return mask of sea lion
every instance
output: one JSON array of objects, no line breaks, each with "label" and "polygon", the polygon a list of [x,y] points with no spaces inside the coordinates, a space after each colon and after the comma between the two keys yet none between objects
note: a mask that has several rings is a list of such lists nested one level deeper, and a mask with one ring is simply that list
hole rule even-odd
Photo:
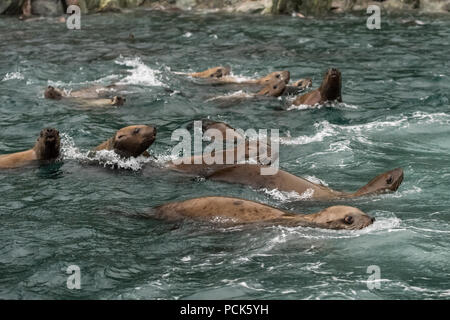
[{"label": "sea lion", "polygon": [[32,149],[25,151],[11,154],[7,155],[0,155],[0,169],[16,168],[24,166],[29,164],[37,160],[40,161],[50,161],[54,160],[58,158],[60,154],[60,140],[59,131],[55,129],[50,128],[46,128],[41,131],[36,143]]},{"label": "sea lion", "polygon": [[256,97],[261,96],[279,97],[279,96],[283,95],[283,94],[286,89],[286,82],[283,80],[273,80],[269,82],[268,82],[266,86],[255,94]]},{"label": "sea lion", "polygon": [[141,155],[145,156],[149,156],[148,152],[146,151],[155,140],[156,136],[156,128],[151,126],[143,125],[134,125],[132,126],[124,127],[116,132],[113,137],[104,142],[95,148],[94,151],[107,150],[112,150],[119,155],[126,158],[131,157],[137,157]]},{"label": "sea lion", "polygon": [[[227,159],[233,159],[231,164],[235,164],[251,160],[255,161],[260,164],[269,165],[278,158],[278,153],[272,152],[269,140],[265,144],[261,144],[259,140],[251,141],[243,135],[246,133],[242,130],[237,131],[236,129],[225,123],[205,119],[201,120],[203,136],[208,137],[214,142],[219,144],[222,142],[222,150],[214,150],[211,154],[190,156],[166,163],[166,166],[177,171],[193,171],[200,175],[210,175],[212,171],[216,171],[220,168],[224,168],[228,166]],[[220,165],[215,161],[219,159],[225,165]],[[220,141],[214,141],[218,138],[223,139]],[[215,135],[219,132],[220,136]],[[189,128],[193,127],[190,124]]]},{"label": "sea lion", "polygon": [[309,78],[304,78],[306,79],[302,79],[298,80],[295,82],[286,86],[286,90],[284,92],[285,95],[295,95],[299,94],[308,88],[310,88],[312,85],[312,80]]},{"label": "sea lion", "polygon": [[289,83],[290,77],[290,72],[286,70],[284,71],[276,71],[269,74],[264,77],[257,79],[240,79],[236,77],[230,75],[231,71],[230,67],[224,67],[221,66],[213,68],[200,72],[190,73],[176,73],[178,74],[182,74],[197,78],[201,78],[213,80],[213,83],[231,84],[254,85],[266,85],[272,81],[284,80],[286,84]]},{"label": "sea lion", "polygon": [[73,91],[67,94],[62,90],[52,86],[48,86],[44,93],[44,97],[48,99],[59,100],[66,98],[71,98],[87,106],[122,106],[127,100],[121,96],[114,96],[111,98],[103,98],[104,94],[113,86],[104,87],[98,86],[94,86],[90,88],[82,89]]},{"label": "sea lion", "polygon": [[256,93],[252,94],[246,93],[241,91],[231,94],[214,97],[207,100],[207,101],[211,101],[220,102],[220,107],[229,107],[233,105],[241,102],[244,100],[255,98],[276,97],[280,97],[285,92],[286,88],[286,84],[284,80],[272,80],[265,85],[261,90]]},{"label": "sea lion", "polygon": [[179,202],[175,202],[156,207],[153,212],[156,218],[171,220],[177,220],[189,218],[197,220],[216,221],[231,225],[236,225],[254,223],[260,223],[274,225],[313,227],[338,230],[342,229],[349,230],[355,230],[362,229],[372,224],[376,220],[357,208],[346,206],[333,206],[319,212],[311,214],[300,214],[288,212],[263,204],[243,199],[226,197],[202,197]]},{"label": "sea lion", "polygon": [[307,93],[301,96],[296,98],[293,102],[294,105],[308,105],[312,106],[318,104],[322,104],[331,101],[335,101],[342,102],[341,88],[342,84],[342,78],[341,73],[338,69],[332,68],[327,71],[322,82],[321,86],[317,89]]},{"label": "sea lion", "polygon": [[189,73],[186,75],[197,78],[215,79],[219,79],[221,78],[229,75],[231,71],[232,70],[228,67],[217,66],[219,67],[217,67],[211,68],[201,72]]},{"label": "sea lion", "polygon": [[403,180],[403,170],[399,168],[385,172],[372,179],[368,184],[352,193],[337,191],[322,185],[316,184],[300,177],[294,175],[282,170],[272,175],[261,175],[261,170],[265,166],[245,163],[246,164],[226,165],[202,165],[175,165],[169,166],[170,169],[178,171],[197,175],[201,175],[208,179],[218,181],[248,185],[258,189],[265,188],[270,190],[275,189],[288,192],[294,191],[300,195],[307,194],[311,199],[320,200],[324,200],[344,198],[350,198],[384,193],[396,191],[399,187]]}]

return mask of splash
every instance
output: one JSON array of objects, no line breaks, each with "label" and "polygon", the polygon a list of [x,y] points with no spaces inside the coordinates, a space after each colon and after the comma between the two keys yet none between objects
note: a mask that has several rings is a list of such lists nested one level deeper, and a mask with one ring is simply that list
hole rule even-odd
[{"label": "splash", "polygon": [[132,68],[128,70],[129,74],[117,84],[145,85],[146,86],[165,86],[158,78],[161,73],[159,70],[155,70],[149,67],[142,62],[141,58],[137,57],[133,58],[125,58],[121,56],[114,62],[117,64],[126,66]]},{"label": "splash", "polygon": [[145,164],[151,161],[150,159],[143,156],[126,158],[122,158],[113,151],[108,150],[104,150],[93,152],[90,150],[86,151],[82,151],[77,147],[75,145],[73,138],[66,133],[61,133],[61,153],[63,159],[74,160],[84,163],[94,163],[102,165],[104,167],[126,169],[136,171],[140,171]]},{"label": "splash", "polygon": [[10,72],[12,73],[7,73],[2,80],[2,81],[17,80],[22,80],[24,79],[24,75],[19,72]]},{"label": "splash", "polygon": [[285,191],[281,191],[277,189],[274,189],[270,190],[266,188],[265,188],[258,190],[265,193],[276,200],[283,202],[285,202],[303,200],[311,199],[312,198],[314,194],[314,190],[312,189],[308,189],[301,194],[298,193],[294,191],[287,192]]}]

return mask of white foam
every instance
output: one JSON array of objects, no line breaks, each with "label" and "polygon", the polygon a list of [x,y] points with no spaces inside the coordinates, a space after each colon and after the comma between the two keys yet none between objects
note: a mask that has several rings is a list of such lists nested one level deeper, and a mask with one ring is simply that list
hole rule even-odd
[{"label": "white foam", "polygon": [[2,81],[17,80],[22,80],[24,79],[24,75],[19,72],[10,72],[12,73],[8,73],[3,77]]},{"label": "white foam", "polygon": [[281,191],[277,189],[274,189],[270,190],[266,188],[265,188],[258,190],[265,193],[271,197],[277,200],[284,202],[302,200],[310,199],[312,198],[314,194],[314,190],[312,189],[307,189],[304,193],[300,194],[294,191],[286,192],[288,191]]},{"label": "white foam", "polygon": [[129,75],[122,79],[118,84],[144,85],[149,86],[164,86],[164,84],[156,77],[162,73],[158,70],[154,70],[143,63],[140,57],[128,58],[124,58],[121,56],[114,62],[117,64],[126,66],[132,68],[128,71]]},{"label": "white foam", "polygon": [[255,96],[252,94],[247,93],[242,90],[240,90],[235,92],[234,92],[219,96],[208,99],[206,102],[211,101],[222,99],[241,98],[251,98]]},{"label": "white foam", "polygon": [[126,158],[121,157],[112,150],[104,150],[93,152],[91,150],[83,151],[76,147],[73,139],[67,133],[61,133],[61,153],[63,159],[76,160],[82,162],[95,162],[105,167],[128,169],[135,171],[142,169],[143,165],[152,160],[143,156]]}]

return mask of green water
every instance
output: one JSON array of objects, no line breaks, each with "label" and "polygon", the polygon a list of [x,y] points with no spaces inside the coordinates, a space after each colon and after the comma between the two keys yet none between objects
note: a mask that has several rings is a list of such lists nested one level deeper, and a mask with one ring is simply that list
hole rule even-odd
[{"label": "green water", "polygon": [[[387,299],[449,298],[450,294],[450,198],[450,138],[449,85],[450,22],[447,16],[422,16],[423,26],[404,21],[412,17],[382,17],[382,30],[368,31],[364,16],[332,17],[320,20],[302,20],[286,16],[280,17],[174,14],[143,12],[82,16],[82,31],[71,31],[51,20],[21,22],[14,18],[0,17],[0,155],[30,148],[43,127],[57,127],[63,135],[63,160],[54,165],[0,172],[0,298],[41,299],[99,298],[104,299]],[[381,172],[401,166],[405,170],[405,179],[397,193],[351,200],[330,202],[302,201],[298,195],[197,179],[161,170],[140,160],[125,162],[112,158],[103,166],[86,163],[86,153],[120,128],[132,124],[152,124],[158,128],[158,136],[150,151],[160,164],[171,157],[171,131],[203,118],[224,121],[237,128],[279,129],[282,143],[280,147],[280,168],[341,190],[354,191]],[[162,203],[208,195],[236,196],[299,212],[310,213],[335,204],[354,205],[377,219],[374,225],[360,231],[332,231],[302,228],[269,227],[223,228],[195,222],[171,223],[135,217]],[[221,64],[231,66],[235,76],[258,77],[279,69],[289,69],[293,80],[309,76],[317,88],[326,69],[333,66],[343,71],[343,104],[319,108],[291,109],[288,99],[250,100],[225,108],[207,99],[240,89],[208,86],[178,75],[173,71],[195,71]],[[69,103],[44,100],[43,89],[50,84],[69,89],[120,81],[126,85],[127,104],[123,108],[88,109]],[[68,265],[78,265],[81,270],[81,290],[69,290],[66,286]],[[381,273],[380,289],[368,289],[368,266],[379,266]],[[128,169],[112,169],[108,163],[115,163]],[[132,31],[136,40],[127,38]]]}]

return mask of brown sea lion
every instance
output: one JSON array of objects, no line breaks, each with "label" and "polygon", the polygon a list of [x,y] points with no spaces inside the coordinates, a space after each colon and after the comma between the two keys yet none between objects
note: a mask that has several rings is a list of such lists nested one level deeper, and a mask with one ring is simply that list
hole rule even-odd
[{"label": "brown sea lion", "polygon": [[317,89],[307,93],[301,96],[296,98],[293,102],[294,105],[308,105],[312,106],[317,104],[321,104],[334,101],[342,102],[341,88],[342,84],[342,78],[341,73],[338,69],[332,68],[327,71],[322,82],[321,86]]},{"label": "brown sea lion", "polygon": [[396,191],[399,187],[403,180],[403,170],[399,168],[383,173],[374,178],[365,186],[352,193],[337,191],[322,185],[314,183],[281,170],[272,175],[261,175],[261,170],[264,166],[255,164],[217,165],[189,165],[185,164],[180,166],[173,165],[169,166],[170,169],[197,175],[203,175],[205,178],[218,181],[248,185],[258,189],[265,188],[270,190],[275,189],[288,192],[294,191],[301,195],[306,193],[310,199],[323,200],[345,198],[350,198],[369,195],[379,194]]},{"label": "brown sea lion", "polygon": [[40,161],[50,161],[54,160],[58,158],[60,154],[60,138],[58,130],[50,128],[42,130],[38,139],[33,148],[29,150],[21,152],[11,154],[7,155],[0,155],[0,169],[15,168],[21,167],[29,164],[37,160]]},{"label": "brown sea lion", "polygon": [[240,91],[233,94],[219,96],[208,99],[207,101],[211,101],[220,102],[220,107],[229,107],[233,105],[241,102],[245,100],[254,98],[275,97],[280,97],[285,92],[286,88],[286,84],[284,80],[272,80],[265,85],[261,90],[256,93],[252,94],[247,93]]},{"label": "brown sea lion", "polygon": [[307,78],[298,80],[297,81],[286,86],[286,91],[285,89],[284,94],[289,95],[295,95],[299,94],[308,88],[310,88],[312,85],[312,81],[310,78]]},{"label": "brown sea lion", "polygon": [[179,202],[175,202],[163,205],[154,209],[155,217],[160,219],[177,220],[189,218],[191,219],[207,221],[218,221],[230,225],[235,225],[255,223],[260,223],[274,225],[281,225],[293,227],[298,226],[312,227],[338,230],[342,229],[353,230],[362,229],[372,224],[376,220],[357,208],[346,206],[333,206],[319,212],[311,214],[298,214],[284,211],[270,206],[255,202],[237,198],[223,197],[202,197]]},{"label": "brown sea lion", "polygon": [[157,128],[145,125],[135,125],[131,126],[125,127],[116,132],[113,137],[104,142],[95,148],[94,151],[107,150],[114,150],[114,152],[123,157],[137,157],[141,155],[145,156],[149,156],[148,152],[146,151],[155,140],[156,136],[156,129]]},{"label": "brown sea lion", "polygon": [[[252,85],[267,85],[269,82],[283,80],[286,84],[289,83],[290,77],[290,72],[286,70],[287,71],[276,71],[269,74],[264,77],[257,79],[251,79],[243,80],[236,77],[230,75],[231,69],[227,67],[218,66],[220,67],[211,68],[201,72],[191,73],[187,73],[187,75],[197,78],[201,78],[213,80],[213,83],[233,84]],[[186,74],[184,73],[177,73],[180,74]]]},{"label": "brown sea lion", "polygon": [[62,90],[52,86],[48,86],[44,93],[44,97],[48,99],[60,100],[64,98],[71,98],[74,100],[78,101],[82,104],[88,106],[121,106],[125,103],[126,99],[121,96],[114,96],[111,98],[103,98],[109,87],[94,86],[89,88],[78,90],[73,91],[67,94]]},{"label": "brown sea lion", "polygon": [[221,66],[217,67],[211,68],[201,72],[189,73],[186,75],[197,78],[218,79],[229,75],[231,71],[232,70],[228,67],[223,67]]},{"label": "brown sea lion", "polygon": [[[262,145],[259,140],[251,141],[244,135],[244,131],[240,132],[224,122],[218,122],[206,119],[201,121],[203,134],[206,137],[210,137],[213,142],[217,137],[223,140],[217,141],[218,145],[222,142],[223,149],[214,151],[209,155],[199,155],[191,156],[181,159],[177,162],[172,161],[166,164],[168,167],[178,171],[193,171],[200,175],[207,175],[211,174],[211,170],[216,171],[219,167],[222,168],[228,167],[227,163],[227,159],[232,159],[234,165],[252,159],[261,164],[269,165],[278,158],[278,153],[273,153],[269,141]],[[212,164],[217,160],[225,165]],[[213,130],[220,132],[220,136],[216,136],[216,134]],[[230,148],[230,143],[234,146]]]},{"label": "brown sea lion", "polygon": [[286,89],[286,82],[283,80],[278,80],[274,81],[275,80],[268,82],[266,86],[254,95],[257,96],[263,96],[278,97],[282,95]]}]

